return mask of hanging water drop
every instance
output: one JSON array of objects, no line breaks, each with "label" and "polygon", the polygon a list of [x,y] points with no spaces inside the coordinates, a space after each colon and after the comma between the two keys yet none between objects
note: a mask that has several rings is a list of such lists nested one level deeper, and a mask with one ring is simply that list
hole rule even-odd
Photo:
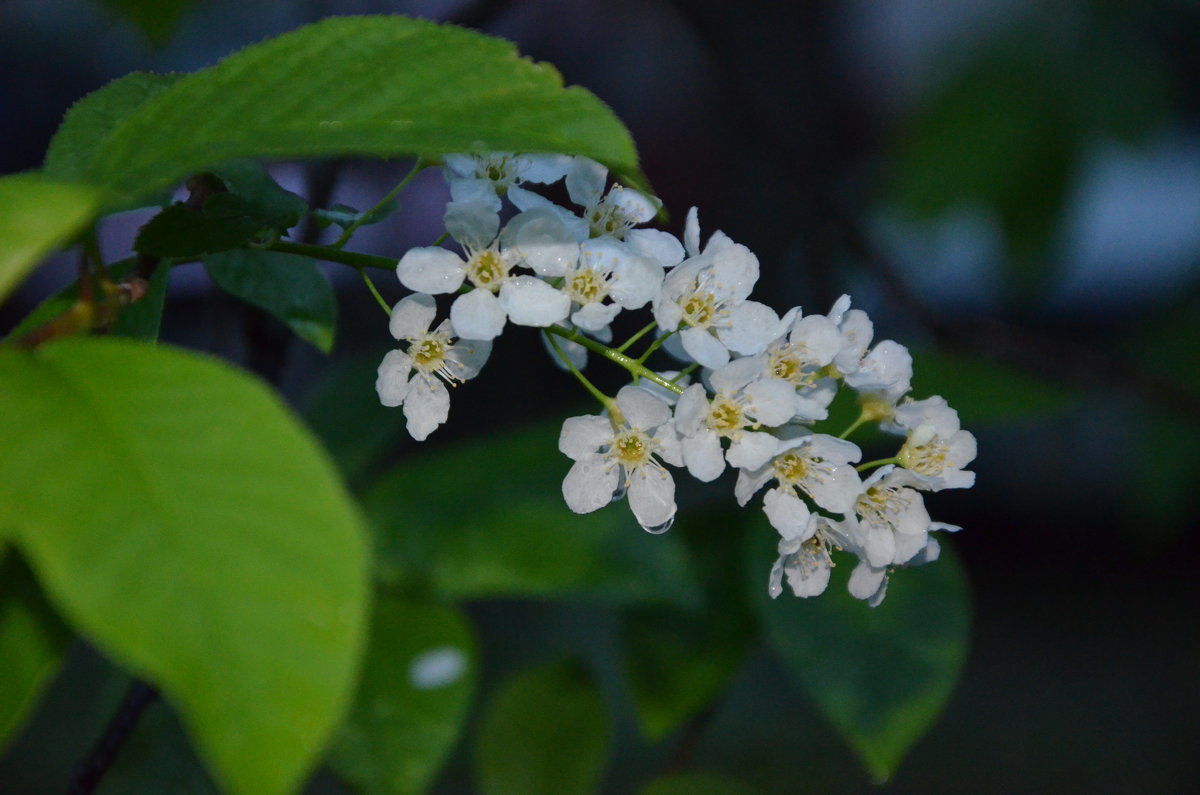
[{"label": "hanging water drop", "polygon": [[627,489],[624,481],[622,480],[612,494],[610,502],[617,502],[625,497]]},{"label": "hanging water drop", "polygon": [[643,529],[652,534],[661,534],[671,529],[674,521],[674,515],[661,524],[652,526],[643,525]]}]

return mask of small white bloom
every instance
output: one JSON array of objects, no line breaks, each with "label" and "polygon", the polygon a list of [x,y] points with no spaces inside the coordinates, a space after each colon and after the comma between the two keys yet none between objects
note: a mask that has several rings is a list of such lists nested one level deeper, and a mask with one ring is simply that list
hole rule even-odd
[{"label": "small white bloom", "polygon": [[911,389],[911,381],[913,373],[912,358],[906,347],[892,340],[883,340],[875,345],[873,349],[863,358],[855,371],[845,375],[845,383],[865,396],[872,396],[880,406],[891,406]]},{"label": "small white bloom", "polygon": [[914,485],[925,490],[936,491],[949,488],[968,488],[974,484],[975,474],[962,469],[975,459],[977,449],[974,435],[960,428],[958,414],[939,395],[919,401],[907,401],[895,408],[892,427],[908,432],[908,437],[898,455],[900,465],[912,473]]},{"label": "small white bloom", "polygon": [[666,276],[662,289],[654,303],[654,316],[661,330],[668,333],[679,330],[677,347],[668,339],[668,350],[678,355],[680,346],[687,356],[706,367],[720,368],[730,361],[730,351],[744,355],[761,353],[780,333],[780,321],[775,312],[764,304],[747,299],[759,275],[758,259],[746,247],[724,238],[722,242],[710,241],[702,253],[683,262]]},{"label": "small white bloom", "polygon": [[862,490],[862,483],[853,464],[861,459],[861,450],[852,443],[822,434],[811,434],[781,442],[773,459],[759,469],[740,469],[734,495],[743,507],[767,481],[775,480],[778,484],[764,496],[764,509],[773,526],[786,538],[800,533],[797,523],[801,516],[798,506],[804,505],[799,494],[806,494],[821,508],[838,513],[844,513],[851,509]]},{"label": "small white bloom", "polygon": [[500,198],[509,188],[523,182],[552,183],[564,177],[573,160],[570,156],[557,154],[518,154],[503,152],[481,154],[452,154],[444,156],[444,174],[455,202],[480,201],[497,211],[501,208]]},{"label": "small white bloom", "polygon": [[567,171],[566,185],[571,201],[583,208],[581,217],[539,195],[520,188],[511,189],[508,196],[519,209],[526,210],[540,208],[555,212],[581,243],[591,238],[608,237],[619,241],[633,253],[655,260],[664,268],[673,267],[683,259],[684,251],[680,242],[668,233],[657,230],[636,228],[654,217],[660,204],[658,200],[638,191],[615,184],[605,193],[608,171],[603,165],[584,157],[575,157]]},{"label": "small white bloom", "polygon": [[803,316],[797,307],[785,314],[780,324],[782,331],[759,356],[764,374],[790,382],[796,392],[796,418],[804,422],[825,420],[828,416],[828,407],[837,391],[836,380],[822,374],[841,350],[843,342],[840,330],[828,317],[816,314]]},{"label": "small white bloom", "polygon": [[906,563],[926,545],[931,522],[920,493],[912,488],[914,476],[906,470],[887,465],[876,470],[863,484],[863,491],[857,498],[852,511],[847,514],[843,527],[845,535],[853,540],[862,550],[864,559],[872,566],[877,567]]},{"label": "small white bloom", "polygon": [[838,325],[842,341],[841,347],[833,362],[835,368],[843,375],[847,375],[857,370],[873,338],[873,324],[865,312],[855,309],[850,309],[850,297],[844,294],[835,303],[828,316],[830,320]]},{"label": "small white bloom", "polygon": [[568,297],[536,277],[512,273],[515,266],[541,264],[541,256],[559,257],[561,253],[530,245],[519,250],[502,248],[498,236],[499,216],[482,201],[450,203],[445,218],[447,230],[466,252],[466,260],[453,252],[439,247],[422,247],[408,250],[398,263],[397,274],[403,286],[418,292],[439,294],[456,292],[466,280],[475,288],[456,298],[451,308],[450,317],[460,335],[468,339],[491,340],[500,334],[507,320],[521,325],[545,327],[566,319],[570,309]]},{"label": "small white bloom", "polygon": [[827,588],[833,563],[829,549],[839,547],[841,541],[836,530],[822,517],[812,514],[807,521],[807,533],[798,536],[781,539],[778,545],[779,558],[775,562],[769,575],[768,592],[772,598],[777,598],[782,592],[782,585],[784,576],[796,597],[807,598],[820,595]]},{"label": "small white bloom", "polygon": [[448,419],[449,393],[442,381],[455,385],[476,376],[488,358],[491,348],[491,342],[471,340],[454,341],[455,330],[451,321],[445,320],[435,329],[429,330],[437,310],[433,297],[415,293],[403,299],[393,309],[389,329],[395,338],[408,343],[406,350],[394,350],[386,354],[378,369],[376,388],[382,404],[391,407],[403,406],[409,433],[420,442]]},{"label": "small white bloom", "polygon": [[[795,391],[788,382],[777,378],[761,378],[761,364],[744,357],[734,361],[711,374],[710,381],[716,394],[710,400],[703,384],[693,384],[683,393],[676,408],[675,423],[680,436],[684,461],[693,477],[705,482],[713,480],[723,472],[726,460],[734,467],[755,469],[764,465],[776,452],[780,441],[769,433],[756,430],[760,427],[778,427],[789,421],[795,413]],[[722,454],[721,438],[730,440],[729,452]]]},{"label": "small white bloom", "polygon": [[621,309],[636,309],[645,305],[657,295],[663,280],[663,268],[657,261],[635,254],[611,238],[600,238],[584,242],[580,247],[578,259],[567,266],[563,274],[562,291],[570,298],[573,309],[571,320],[574,325],[591,334],[601,333],[606,329]]},{"label": "small white bloom", "polygon": [[662,532],[669,528],[676,512],[674,480],[658,459],[676,466],[683,464],[671,419],[671,410],[665,403],[639,387],[628,385],[618,392],[616,402],[620,417],[586,416],[568,418],[564,423],[559,441],[559,450],[575,461],[561,486],[568,508],[578,513],[595,511],[627,492],[631,509],[640,525],[649,532]]}]

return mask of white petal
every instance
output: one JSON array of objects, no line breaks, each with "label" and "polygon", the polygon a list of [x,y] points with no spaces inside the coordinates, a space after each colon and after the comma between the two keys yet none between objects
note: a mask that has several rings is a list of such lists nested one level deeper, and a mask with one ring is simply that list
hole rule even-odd
[{"label": "white petal", "polygon": [[478,158],[474,155],[459,153],[445,154],[442,159],[449,173],[446,175],[448,179],[452,176],[459,177],[468,177],[474,175],[478,162]]},{"label": "white petal", "polygon": [[[654,455],[662,461],[677,467],[684,466],[683,456],[679,437],[671,423],[665,423],[655,432],[652,438],[656,445],[656,449]],[[643,387],[639,383],[639,388]]]},{"label": "white petal", "polygon": [[715,391],[728,394],[732,394],[748,384],[761,375],[766,361],[761,357],[744,357],[734,360],[710,374],[710,382]]},{"label": "white petal", "polygon": [[866,559],[873,567],[884,567],[892,563],[896,556],[896,548],[895,535],[888,526],[883,526],[867,523],[860,523],[860,527],[863,532],[863,551]]},{"label": "white petal", "polygon": [[544,327],[560,322],[568,317],[571,307],[570,298],[564,293],[535,277],[526,275],[508,279],[501,287],[499,298],[500,305],[513,323],[526,326]]},{"label": "white petal", "polygon": [[909,562],[926,548],[929,538],[926,532],[911,535],[898,533],[894,535],[895,546],[893,562],[897,564],[905,564]]},{"label": "white petal", "polygon": [[465,247],[473,251],[487,248],[496,238],[500,223],[498,214],[492,206],[480,201],[472,201],[462,202],[456,201],[448,204],[444,216],[444,224],[451,237]]},{"label": "white petal", "polygon": [[404,401],[409,389],[409,379],[412,369],[412,361],[408,354],[400,350],[393,350],[386,354],[377,370],[376,390],[383,406],[394,407],[401,405]]},{"label": "white petal", "polygon": [[631,427],[646,430],[656,428],[671,419],[671,409],[666,403],[648,392],[630,384],[622,388],[616,396],[618,407]]},{"label": "white petal", "polygon": [[906,347],[892,340],[883,340],[875,346],[862,361],[857,371],[846,375],[845,380],[848,385],[857,390],[868,392],[889,392],[895,387],[902,393],[908,390],[913,373],[911,356]]},{"label": "white petal", "polygon": [[821,595],[827,587],[829,582],[831,569],[828,561],[821,559],[816,562],[815,568],[810,568],[806,565],[800,565],[788,566],[785,562],[785,571],[789,585],[796,597],[809,598]]},{"label": "white petal", "polygon": [[676,301],[660,292],[654,301],[653,310],[654,318],[661,332],[669,332],[674,331],[678,328],[683,316],[682,310]]},{"label": "white petal", "polygon": [[558,449],[570,458],[577,461],[594,457],[602,446],[610,442],[613,437],[613,429],[609,420],[605,417],[593,415],[570,417],[565,420],[560,433]]},{"label": "white petal", "polygon": [[775,488],[768,491],[764,496],[764,510],[771,524],[785,540],[803,540],[811,536],[813,531],[810,521],[811,513],[803,501],[799,499],[791,489]]},{"label": "white petal", "polygon": [[718,335],[723,343],[732,351],[745,355],[752,355],[764,351],[768,345],[780,335],[780,322],[776,313],[770,307],[755,301],[745,301],[734,306],[730,314],[730,326],[718,329]]},{"label": "white petal", "polygon": [[571,322],[580,329],[592,333],[597,332],[607,327],[620,311],[621,307],[615,304],[607,305],[592,301],[571,314]]},{"label": "white petal", "polygon": [[476,178],[461,178],[457,177],[448,180],[451,196],[454,202],[478,202],[497,212],[502,208],[502,202],[493,185],[490,181]]},{"label": "white petal", "polygon": [[649,532],[661,532],[673,519],[677,509],[674,501],[675,485],[672,476],[661,468],[643,466],[637,468],[631,475],[628,496],[630,507],[640,525]]},{"label": "white petal", "polygon": [[809,315],[796,321],[789,336],[789,342],[803,344],[809,357],[822,367],[830,364],[841,350],[842,340],[841,332],[835,323],[825,316],[817,315]]},{"label": "white petal", "polygon": [[761,432],[744,431],[739,438],[732,443],[727,455],[730,465],[743,469],[756,469],[763,466],[775,456],[779,447],[779,440],[770,434]]},{"label": "white petal", "polygon": [[812,499],[822,508],[837,513],[845,513],[851,509],[862,491],[861,480],[854,467],[847,465],[833,466],[821,479],[811,479],[805,482],[810,487]]},{"label": "white petal", "polygon": [[693,206],[689,211],[686,218],[683,240],[684,246],[687,254],[693,257],[697,256],[701,253],[700,246],[700,235],[698,219],[698,208]]},{"label": "white petal", "polygon": [[756,470],[740,469],[735,486],[735,496],[740,506],[744,507],[757,491],[769,480],[774,476],[772,470],[768,465]]},{"label": "white petal", "polygon": [[517,215],[506,227],[503,239],[507,247],[518,255],[528,267],[543,276],[562,276],[579,258],[579,245],[574,235],[554,212],[547,209],[534,209]]},{"label": "white petal", "polygon": [[886,567],[873,567],[865,561],[861,561],[852,572],[848,584],[848,589],[852,596],[859,599],[872,600],[880,590],[886,588],[886,582],[887,576]]},{"label": "white petal", "polygon": [[692,435],[684,437],[681,442],[683,460],[690,474],[702,482],[710,482],[720,476],[725,468],[725,462],[718,435],[710,429],[705,428]]},{"label": "white petal", "polygon": [[397,266],[397,275],[402,285],[415,292],[431,294],[442,294],[454,292],[461,286],[465,277],[464,262],[456,253],[439,247],[420,247],[411,249],[403,255]]},{"label": "white petal", "polygon": [[645,305],[655,298],[661,289],[663,281],[663,270],[657,261],[640,256],[626,254],[616,262],[613,269],[614,277],[610,290],[611,298],[626,309],[636,309]]},{"label": "white petal", "polygon": [[618,485],[618,476],[617,467],[608,467],[603,459],[597,456],[575,462],[562,483],[562,493],[567,506],[576,513],[589,513],[610,504]]},{"label": "white petal", "polygon": [[873,325],[866,313],[856,309],[851,309],[846,312],[840,324],[840,329],[843,340],[841,349],[834,360],[834,364],[838,371],[844,374],[852,373],[857,369],[862,358],[873,337]]},{"label": "white petal", "polygon": [[679,398],[675,410],[675,421],[677,430],[684,436],[696,435],[703,425],[705,416],[709,407],[706,388],[701,384],[697,383],[688,387]]},{"label": "white petal", "polygon": [[797,402],[795,389],[789,382],[776,378],[767,378],[748,384],[744,391],[752,406],[754,418],[764,425],[770,427],[780,426],[792,419],[796,412]]},{"label": "white petal", "polygon": [[540,208],[555,210],[559,208],[548,199],[536,193],[515,185],[508,188],[507,195],[510,201],[520,210],[525,211]]},{"label": "white petal", "polygon": [[502,332],[505,324],[505,313],[495,295],[483,288],[477,288],[471,292],[459,296],[451,307],[450,319],[457,334],[461,337],[467,339],[488,341],[492,340]]},{"label": "white petal", "polygon": [[443,383],[435,377],[423,374],[419,374],[414,378],[404,405],[404,414],[407,420],[407,430],[414,439],[422,441],[448,418],[449,394]]},{"label": "white petal", "polygon": [[625,242],[635,253],[653,260],[663,268],[671,268],[680,263],[684,257],[684,249],[677,238],[667,232],[651,229],[632,229],[625,234]]},{"label": "white petal", "polygon": [[449,348],[446,355],[446,366],[456,378],[465,381],[476,377],[489,357],[492,347],[491,341],[479,340],[460,339]]},{"label": "white petal", "polygon": [[599,203],[603,194],[608,172],[606,168],[598,162],[582,156],[576,156],[566,174],[566,185],[571,201],[578,205],[586,207]]},{"label": "white petal", "polygon": [[389,330],[393,337],[399,340],[410,340],[429,330],[436,313],[436,302],[431,296],[417,293],[401,299],[394,307],[392,311],[389,326]]},{"label": "white petal", "polygon": [[[713,249],[716,242],[718,248],[712,255],[712,267],[718,287],[722,294],[733,298],[738,301],[745,300],[750,294],[759,276],[759,263],[757,258],[746,246],[730,241],[717,233],[713,237],[706,249],[706,253]],[[721,239],[728,242],[722,244]]]},{"label": "white petal", "polygon": [[725,346],[706,329],[690,327],[683,330],[679,335],[683,348],[692,359],[705,367],[716,368],[724,366],[729,360],[729,353]]},{"label": "white petal", "polygon": [[554,154],[526,154],[517,158],[518,169],[517,173],[520,179],[532,182],[546,184],[553,183],[564,177],[572,162],[572,158],[568,155]]}]

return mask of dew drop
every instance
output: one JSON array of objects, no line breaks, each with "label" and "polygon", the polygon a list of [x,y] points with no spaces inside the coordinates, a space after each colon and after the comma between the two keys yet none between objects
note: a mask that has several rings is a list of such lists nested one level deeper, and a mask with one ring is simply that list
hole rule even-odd
[{"label": "dew drop", "polygon": [[613,491],[610,502],[616,502],[624,498],[627,490],[623,480],[621,484]]},{"label": "dew drop", "polygon": [[643,529],[652,534],[659,534],[664,533],[672,528],[674,521],[674,516],[673,516],[660,525],[648,526],[643,525]]}]

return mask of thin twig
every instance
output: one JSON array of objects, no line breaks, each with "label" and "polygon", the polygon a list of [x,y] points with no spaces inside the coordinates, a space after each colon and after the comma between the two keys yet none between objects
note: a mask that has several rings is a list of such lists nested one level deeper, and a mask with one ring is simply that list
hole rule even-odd
[{"label": "thin twig", "polygon": [[136,678],[127,691],[111,720],[86,757],[77,764],[68,791],[69,795],[88,795],[94,792],[115,761],[119,753],[134,730],[144,710],[160,696],[157,690],[142,680]]}]

